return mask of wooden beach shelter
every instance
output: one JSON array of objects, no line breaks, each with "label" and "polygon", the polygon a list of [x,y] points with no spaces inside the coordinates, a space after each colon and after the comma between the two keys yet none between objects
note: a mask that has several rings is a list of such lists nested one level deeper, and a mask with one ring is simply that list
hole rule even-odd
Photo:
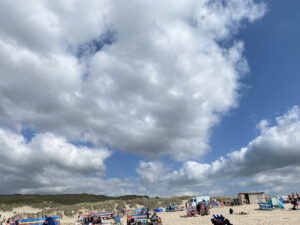
[{"label": "wooden beach shelter", "polygon": [[239,201],[241,205],[246,204],[256,204],[260,202],[265,202],[265,197],[264,192],[241,192],[243,193],[239,193],[238,196],[240,201]]}]

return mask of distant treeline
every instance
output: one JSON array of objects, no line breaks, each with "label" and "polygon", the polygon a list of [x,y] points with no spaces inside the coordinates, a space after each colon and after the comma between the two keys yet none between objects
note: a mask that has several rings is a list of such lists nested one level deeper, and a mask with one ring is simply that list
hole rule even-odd
[{"label": "distant treeline", "polygon": [[15,194],[13,195],[0,195],[0,204],[5,204],[9,205],[12,204],[29,205],[43,203],[61,204],[66,205],[71,205],[80,203],[84,203],[101,202],[111,200],[130,200],[142,198],[149,198],[148,196],[126,195],[125,196],[113,197],[103,195],[83,194],[66,194],[50,195],[28,194],[24,195],[20,194]]}]

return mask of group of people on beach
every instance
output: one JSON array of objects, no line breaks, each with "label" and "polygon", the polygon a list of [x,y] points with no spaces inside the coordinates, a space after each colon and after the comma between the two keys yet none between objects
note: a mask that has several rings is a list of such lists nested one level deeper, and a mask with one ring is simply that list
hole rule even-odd
[{"label": "group of people on beach", "polygon": [[198,203],[197,206],[196,205],[198,215],[204,216],[205,215],[209,215],[210,213],[210,205],[203,200],[203,201]]},{"label": "group of people on beach", "polygon": [[292,210],[298,210],[299,206],[300,199],[300,195],[298,193],[294,194],[296,193],[292,193],[291,195],[288,195],[288,200],[293,206]]},{"label": "group of people on beach", "polygon": [[[157,212],[150,212],[148,211],[146,212],[147,216],[147,224],[150,225],[161,225],[162,223],[162,219],[157,214]],[[140,224],[144,224],[141,222],[136,222],[132,217],[128,216],[127,217],[127,225]]]},{"label": "group of people on beach", "polygon": [[[2,216],[0,213],[0,225],[10,225],[11,223],[11,219],[9,218],[6,219],[6,217],[2,218]],[[16,225],[18,225],[17,223]]]},{"label": "group of people on beach", "polygon": [[101,217],[91,217],[93,216],[89,217],[81,218],[79,215],[75,222],[75,225],[90,225],[103,224],[103,221]]}]

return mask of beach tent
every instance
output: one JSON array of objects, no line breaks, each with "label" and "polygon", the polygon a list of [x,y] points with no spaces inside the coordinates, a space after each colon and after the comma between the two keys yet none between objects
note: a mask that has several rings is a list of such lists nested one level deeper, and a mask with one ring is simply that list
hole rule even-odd
[{"label": "beach tent", "polygon": [[118,216],[114,218],[114,223],[116,224],[120,224],[121,222],[121,218]]},{"label": "beach tent", "polygon": [[57,225],[56,220],[55,221],[52,217],[48,217],[47,216],[46,221],[48,224],[49,225]]},{"label": "beach tent", "polygon": [[278,199],[283,203],[288,203],[288,199],[289,201],[288,196],[280,196]]},{"label": "beach tent", "polygon": [[210,201],[210,196],[202,196],[200,197],[196,197],[197,204],[198,203],[203,201],[208,202]]},{"label": "beach tent", "polygon": [[268,203],[269,206],[270,204],[273,208],[284,209],[284,207],[283,203],[279,200],[275,198],[271,198],[271,199]]}]

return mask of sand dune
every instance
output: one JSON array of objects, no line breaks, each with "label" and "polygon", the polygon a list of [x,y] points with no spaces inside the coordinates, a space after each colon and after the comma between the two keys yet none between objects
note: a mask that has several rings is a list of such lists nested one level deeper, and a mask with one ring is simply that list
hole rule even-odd
[{"label": "sand dune", "polygon": [[29,206],[24,206],[15,208],[11,211],[2,212],[0,211],[1,216],[3,216],[0,218],[7,218],[11,217],[15,215],[16,212],[16,214],[27,213],[37,213],[41,211],[41,209],[33,208]]}]

